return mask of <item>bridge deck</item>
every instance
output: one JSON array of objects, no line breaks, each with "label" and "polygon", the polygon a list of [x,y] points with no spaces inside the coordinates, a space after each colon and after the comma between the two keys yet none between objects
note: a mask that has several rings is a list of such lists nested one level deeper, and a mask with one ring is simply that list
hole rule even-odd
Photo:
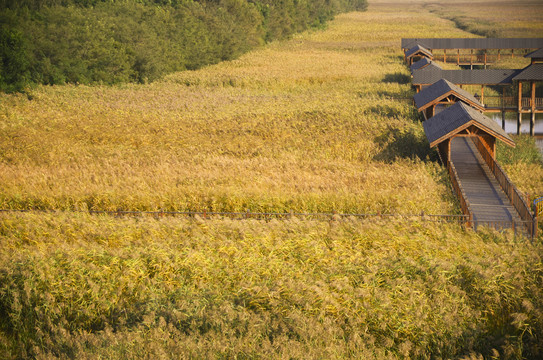
[{"label": "bridge deck", "polygon": [[450,157],[452,162],[457,170],[460,185],[463,189],[466,195],[475,223],[479,222],[520,222],[521,220],[517,212],[484,161],[474,143],[469,138],[463,137],[457,137],[452,139]]}]

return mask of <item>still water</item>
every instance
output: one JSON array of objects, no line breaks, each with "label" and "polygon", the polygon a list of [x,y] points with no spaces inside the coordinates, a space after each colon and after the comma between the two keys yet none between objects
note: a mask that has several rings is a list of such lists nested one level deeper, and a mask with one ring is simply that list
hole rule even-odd
[{"label": "still water", "polygon": [[[543,154],[543,113],[536,113],[535,122],[535,126],[536,144],[539,148],[541,153]],[[511,134],[517,134],[517,113],[511,112],[505,112],[505,129],[506,133]],[[524,134],[529,134],[530,128],[531,114],[523,114],[522,120],[521,133]],[[485,115],[496,121],[502,127],[502,113],[486,113]]]}]

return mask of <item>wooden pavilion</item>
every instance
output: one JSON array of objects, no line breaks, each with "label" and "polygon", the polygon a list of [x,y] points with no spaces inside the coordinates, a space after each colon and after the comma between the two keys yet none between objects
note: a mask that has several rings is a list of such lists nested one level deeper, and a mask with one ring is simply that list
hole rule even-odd
[{"label": "wooden pavilion", "polygon": [[[517,103],[517,111],[518,115],[517,126],[517,133],[520,133],[520,130],[522,122],[522,117],[524,113],[531,113],[530,130],[530,134],[534,136],[535,128],[535,117],[536,113],[543,113],[543,97],[536,97],[536,93],[543,93],[542,87],[543,81],[543,62],[538,62],[543,59],[536,57],[532,57],[532,64],[513,77],[513,80],[516,81],[518,86],[517,93],[518,98]],[[530,97],[523,97],[523,83],[528,83],[530,86]],[[539,52],[543,52],[540,48]]]},{"label": "wooden pavilion", "polygon": [[531,58],[531,64],[542,63],[543,63],[543,48],[542,48],[526,55],[525,57],[527,58]]},{"label": "wooden pavilion", "polygon": [[414,65],[412,64],[424,58],[428,58],[426,59],[432,60],[433,58],[431,51],[419,45],[416,45],[410,49],[405,52],[405,59],[409,66]]},{"label": "wooden pavilion", "polygon": [[[475,85],[480,86],[480,94],[479,101],[484,107],[484,112],[502,112],[502,127],[505,127],[505,112],[514,112],[518,113],[517,124],[517,134],[520,134],[523,117],[523,114],[531,114],[530,129],[530,134],[535,135],[535,114],[543,112],[543,63],[542,50],[526,55],[532,59],[532,64],[523,69],[490,69],[462,70],[440,70],[427,67],[412,71],[412,83],[418,93],[441,79],[445,79],[461,88],[465,85]],[[485,96],[485,87],[491,87],[499,90],[500,96]],[[529,85],[529,97],[522,89]]]},{"label": "wooden pavilion", "polygon": [[429,70],[442,70],[442,68],[437,64],[433,61],[427,58],[428,57],[423,57],[422,59],[414,63],[410,66],[411,73],[416,70],[424,69],[428,71]]},{"label": "wooden pavilion", "polygon": [[423,112],[426,121],[436,115],[436,110],[443,109],[460,101],[482,112],[484,111],[484,107],[473,95],[444,79],[441,79],[430,86],[415,94],[414,99],[415,105],[419,111]]},{"label": "wooden pavilion", "polygon": [[496,150],[496,138],[513,147],[516,146],[514,142],[497,123],[463,102],[457,102],[426,121],[422,124],[431,147],[437,146],[439,155],[443,163],[447,164],[450,160],[451,140],[456,137],[478,137],[493,158],[495,158]]},{"label": "wooden pavilion", "polygon": [[521,56],[533,50],[543,48],[543,38],[404,38],[401,42],[402,50],[405,52],[418,45],[426,49],[432,53],[434,60],[458,65],[469,65],[472,69],[474,65],[481,65],[485,67],[489,64],[494,63],[505,57],[510,57]]}]

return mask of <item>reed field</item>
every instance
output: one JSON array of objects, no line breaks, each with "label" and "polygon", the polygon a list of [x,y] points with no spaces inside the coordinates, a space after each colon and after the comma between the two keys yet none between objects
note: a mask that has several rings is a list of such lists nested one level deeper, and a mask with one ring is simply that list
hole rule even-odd
[{"label": "reed field", "polygon": [[[476,232],[458,225],[420,220],[420,214],[460,214],[447,174],[428,145],[419,116],[412,104],[413,91],[400,47],[401,37],[474,37],[427,3],[377,0],[365,11],[339,15],[322,30],[312,30],[266,45],[239,58],[193,71],[177,72],[151,84],[38,86],[22,94],[0,94],[0,208],[33,212],[0,212],[0,359],[77,359],[272,359],[540,359],[543,355],[543,245],[541,237],[532,241],[512,233],[483,229]],[[283,212],[396,213],[405,217],[363,219],[335,216],[323,221],[294,216],[284,220],[160,217],[119,217],[89,214],[87,210]],[[503,150],[505,170],[522,191],[543,195],[543,167],[532,140],[520,137],[518,148]],[[540,15],[519,4],[519,16],[528,21]],[[495,28],[513,28],[512,22],[492,23]],[[533,37],[528,27],[517,31]],[[474,16],[487,16],[477,9]]]},{"label": "reed field", "polygon": [[297,219],[265,222],[254,220],[194,220],[174,218],[118,218],[66,212],[50,214],[3,214],[0,228],[1,338],[0,357],[5,358],[167,358],[264,358],[331,359],[465,358],[480,353],[505,359],[540,358],[543,323],[541,277],[543,273],[540,242],[534,244],[512,235],[483,230],[477,233],[454,225],[403,220],[362,222],[353,218],[328,222]]}]

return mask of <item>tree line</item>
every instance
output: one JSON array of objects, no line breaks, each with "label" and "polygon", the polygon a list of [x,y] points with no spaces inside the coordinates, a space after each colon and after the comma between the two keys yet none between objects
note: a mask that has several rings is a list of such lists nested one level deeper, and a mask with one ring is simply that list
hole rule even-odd
[{"label": "tree line", "polygon": [[0,0],[0,91],[8,92],[19,91],[32,84],[54,84],[77,83],[85,84],[135,82],[143,83],[155,80],[170,72],[194,69],[207,65],[234,58],[251,49],[268,41],[284,38],[294,33],[313,27],[321,27],[337,13],[355,10],[364,10],[367,5],[366,0]]}]

